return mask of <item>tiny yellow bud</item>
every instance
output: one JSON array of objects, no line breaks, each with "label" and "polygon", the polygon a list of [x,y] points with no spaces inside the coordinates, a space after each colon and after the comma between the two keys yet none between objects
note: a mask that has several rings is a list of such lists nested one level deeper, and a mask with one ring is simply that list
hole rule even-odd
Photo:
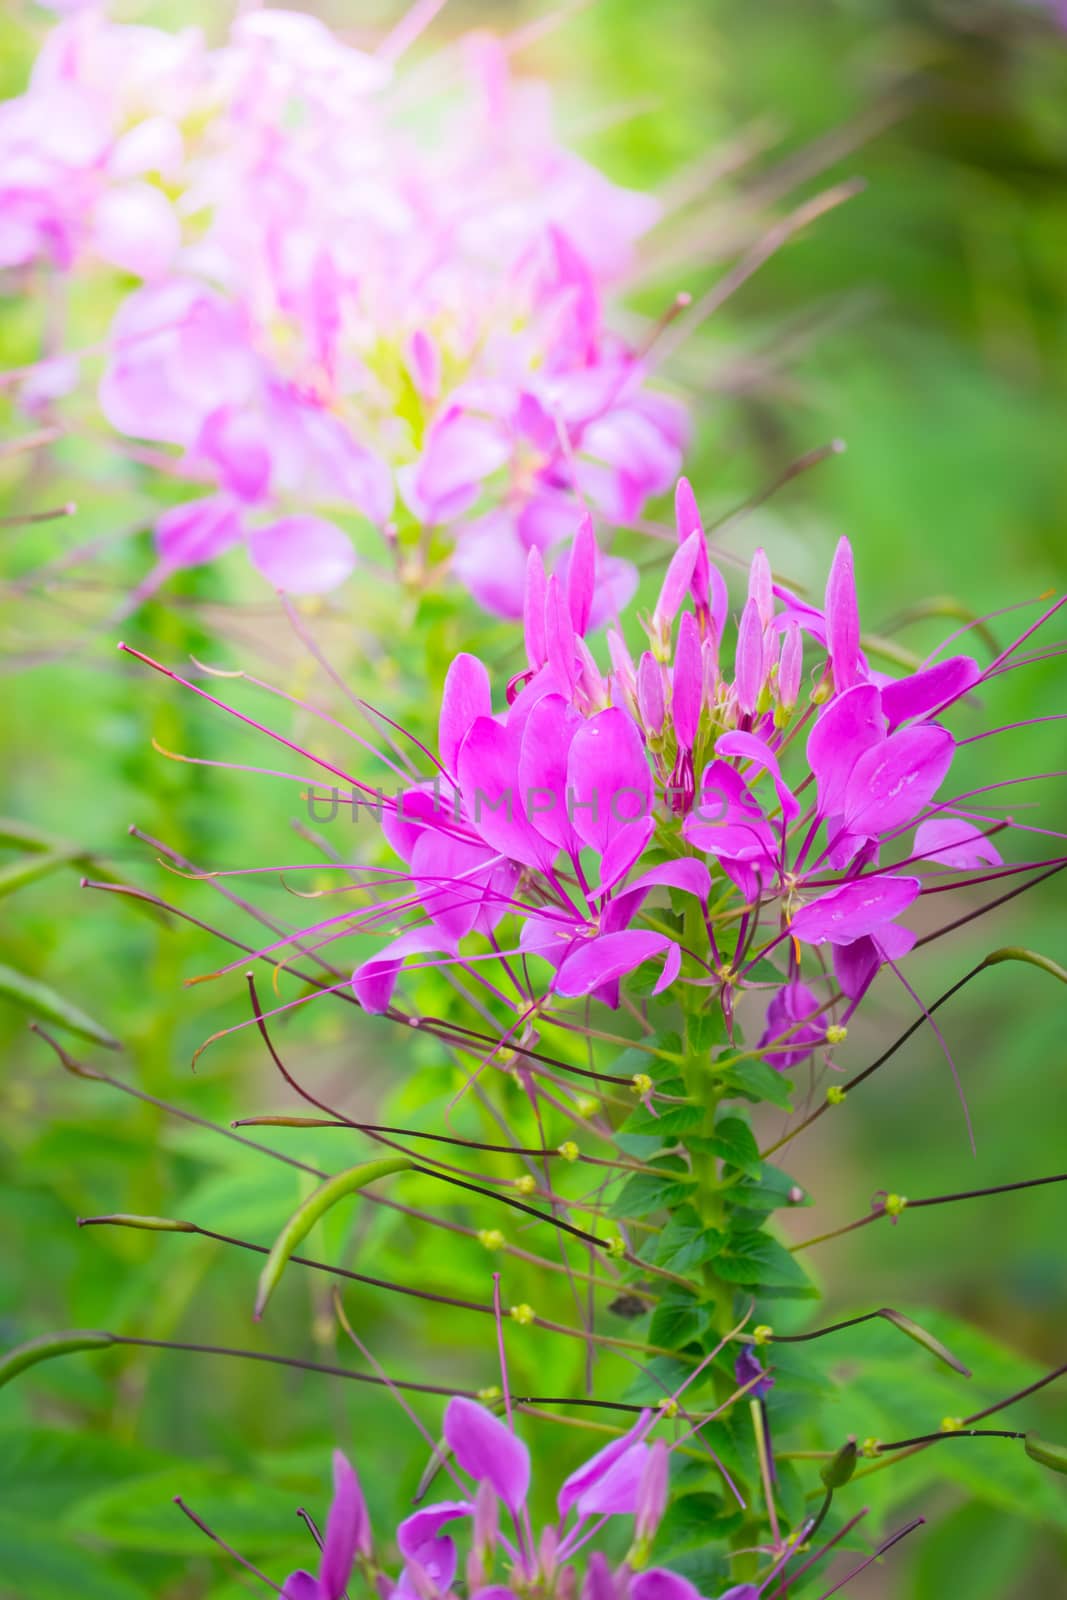
[{"label": "tiny yellow bud", "polygon": [[884,1211],[893,1218],[900,1215],[908,1204],[907,1198],[891,1192],[886,1197],[884,1204]]},{"label": "tiny yellow bud", "polygon": [[826,1028],[825,1039],[826,1043],[831,1046],[841,1044],[847,1037],[848,1031],[846,1027],[840,1025],[832,1024]]},{"label": "tiny yellow bud", "polygon": [[625,1241],[621,1236],[617,1235],[607,1241],[606,1248],[606,1252],[609,1257],[617,1259],[623,1258],[626,1253],[626,1246]]},{"label": "tiny yellow bud", "polygon": [[505,1236],[499,1229],[483,1229],[478,1232],[477,1238],[484,1248],[490,1251],[499,1251],[505,1246]]},{"label": "tiny yellow bud", "polygon": [[595,1115],[600,1108],[600,1103],[595,1097],[588,1095],[581,1095],[576,1102],[576,1109],[579,1115],[584,1118],[589,1118]]},{"label": "tiny yellow bud", "polygon": [[642,1073],[638,1073],[633,1076],[632,1082],[635,1092],[641,1097],[647,1096],[653,1090],[653,1080],[648,1074]]},{"label": "tiny yellow bud", "polygon": [[869,1459],[877,1456],[880,1452],[879,1448],[880,1442],[876,1437],[870,1436],[864,1440],[861,1449],[861,1453],[864,1457]]},{"label": "tiny yellow bud", "polygon": [[579,1159],[580,1151],[578,1145],[573,1141],[567,1140],[558,1147],[558,1153],[564,1160],[570,1163],[574,1163]]},{"label": "tiny yellow bud", "polygon": [[509,1316],[521,1325],[529,1325],[534,1321],[535,1315],[533,1308],[526,1302],[510,1308]]},{"label": "tiny yellow bud", "polygon": [[485,1404],[490,1404],[502,1398],[502,1391],[498,1386],[490,1385],[477,1391],[477,1398]]},{"label": "tiny yellow bud", "polygon": [[762,1346],[767,1344],[773,1339],[773,1328],[769,1325],[762,1324],[755,1327],[752,1334],[753,1342],[756,1346]]},{"label": "tiny yellow bud", "polygon": [[846,1096],[846,1092],[840,1085],[832,1084],[827,1090],[827,1100],[828,1104],[836,1106],[844,1102]]},{"label": "tiny yellow bud", "polygon": [[964,1425],[963,1420],[957,1417],[947,1416],[941,1420],[940,1427],[941,1432],[952,1433],[962,1430]]},{"label": "tiny yellow bud", "polygon": [[657,1408],[660,1409],[663,1415],[668,1418],[673,1418],[678,1415],[679,1409],[677,1402],[671,1397],[667,1396],[660,1399],[657,1403]]},{"label": "tiny yellow bud", "polygon": [[528,1174],[522,1174],[513,1181],[513,1187],[520,1193],[526,1195],[532,1195],[536,1190],[537,1186],[536,1181],[532,1175]]}]

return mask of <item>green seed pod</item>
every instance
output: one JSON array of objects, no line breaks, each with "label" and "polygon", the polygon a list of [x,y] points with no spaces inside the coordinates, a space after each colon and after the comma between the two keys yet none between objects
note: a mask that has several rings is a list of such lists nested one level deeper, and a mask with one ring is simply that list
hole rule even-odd
[{"label": "green seed pod", "polygon": [[820,1475],[823,1483],[828,1490],[833,1491],[844,1487],[852,1477],[855,1470],[858,1454],[857,1440],[854,1436],[850,1436],[836,1454],[822,1469]]}]

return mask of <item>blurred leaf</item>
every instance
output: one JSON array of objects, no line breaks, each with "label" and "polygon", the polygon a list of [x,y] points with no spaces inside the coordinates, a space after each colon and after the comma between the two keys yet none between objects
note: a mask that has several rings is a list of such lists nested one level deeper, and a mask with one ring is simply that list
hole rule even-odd
[{"label": "blurred leaf", "polygon": [[0,965],[0,995],[16,1002],[38,1015],[92,1042],[114,1049],[120,1049],[119,1041],[77,1007],[46,985],[17,972],[6,965]]}]

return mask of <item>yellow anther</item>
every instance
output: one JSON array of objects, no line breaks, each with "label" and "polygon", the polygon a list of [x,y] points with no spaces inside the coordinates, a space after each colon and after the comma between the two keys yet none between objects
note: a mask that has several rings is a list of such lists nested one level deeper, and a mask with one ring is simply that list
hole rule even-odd
[{"label": "yellow anther", "polygon": [[536,1190],[537,1186],[536,1181],[532,1175],[528,1174],[523,1174],[513,1180],[513,1187],[520,1193],[526,1195],[532,1195]]},{"label": "yellow anther", "polygon": [[525,1302],[510,1308],[509,1316],[521,1325],[529,1325],[535,1320],[535,1313],[532,1307]]},{"label": "yellow anther", "polygon": [[677,1417],[679,1410],[678,1402],[671,1397],[662,1397],[657,1403],[657,1407],[667,1419]]},{"label": "yellow anther", "polygon": [[865,1439],[862,1443],[860,1453],[866,1458],[872,1458],[876,1456],[880,1453],[880,1441],[875,1437],[872,1436]]},{"label": "yellow anther", "polygon": [[964,1426],[963,1420],[957,1417],[947,1416],[941,1420],[940,1426],[940,1430],[945,1433],[950,1433],[961,1431]]},{"label": "yellow anther", "polygon": [[505,1236],[499,1229],[483,1229],[478,1232],[477,1237],[482,1246],[490,1251],[499,1251],[505,1246]]},{"label": "yellow anther", "polygon": [[606,1248],[606,1252],[609,1257],[619,1259],[625,1257],[626,1251],[626,1242],[621,1236],[617,1235],[607,1241]]},{"label": "yellow anther", "polygon": [[502,1391],[498,1386],[490,1385],[477,1391],[477,1398],[485,1404],[490,1404],[502,1398]]},{"label": "yellow anther", "polygon": [[584,1118],[589,1118],[595,1115],[600,1109],[600,1103],[595,1097],[587,1095],[581,1095],[576,1102],[576,1109],[579,1115]]},{"label": "yellow anther", "polygon": [[836,1106],[842,1104],[846,1097],[846,1092],[840,1085],[832,1084],[827,1090],[827,1100],[828,1104]]},{"label": "yellow anther", "polygon": [[642,1073],[638,1073],[633,1075],[632,1081],[635,1092],[641,1097],[647,1096],[653,1089],[653,1080],[648,1074]]},{"label": "yellow anther", "polygon": [[567,1140],[558,1147],[558,1153],[564,1160],[570,1163],[576,1162],[579,1158],[580,1154],[580,1150],[577,1144],[573,1141]]},{"label": "yellow anther", "polygon": [[884,1204],[884,1212],[892,1217],[898,1217],[908,1204],[907,1197],[892,1193],[887,1195]]},{"label": "yellow anther", "polygon": [[848,1031],[846,1027],[840,1025],[832,1024],[826,1028],[825,1039],[827,1044],[833,1046],[842,1043],[847,1037]]},{"label": "yellow anther", "polygon": [[762,1324],[755,1327],[752,1334],[753,1342],[756,1346],[762,1346],[768,1344],[773,1339],[773,1328],[769,1325]]}]

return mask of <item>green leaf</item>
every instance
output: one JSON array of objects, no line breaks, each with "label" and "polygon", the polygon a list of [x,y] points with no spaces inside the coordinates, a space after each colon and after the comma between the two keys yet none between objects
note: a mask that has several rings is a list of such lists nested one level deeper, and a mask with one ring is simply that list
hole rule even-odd
[{"label": "green leaf", "polygon": [[810,1290],[811,1284],[807,1274],[789,1251],[765,1232],[759,1231],[730,1237],[723,1250],[716,1258],[716,1272],[725,1281],[757,1289]]},{"label": "green leaf", "polygon": [[26,885],[44,877],[76,858],[71,851],[57,851],[27,855],[24,859],[12,862],[0,870],[0,898],[15,892]]},{"label": "green leaf", "polygon": [[611,1215],[620,1218],[642,1218],[665,1207],[669,1207],[690,1198],[696,1180],[678,1167],[663,1171],[662,1175],[640,1172],[629,1179],[611,1206]]},{"label": "green leaf", "polygon": [[700,1146],[750,1177],[758,1176],[761,1168],[758,1145],[751,1128],[740,1117],[725,1117],[716,1123],[712,1137],[700,1141]]},{"label": "green leaf", "polygon": [[84,1012],[49,987],[6,966],[0,964],[0,995],[14,1001],[39,1016],[83,1038],[111,1049],[121,1048],[118,1040]]},{"label": "green leaf", "polygon": [[717,1005],[699,1013],[691,1014],[686,1018],[686,1032],[690,1051],[696,1054],[706,1054],[715,1047],[726,1042],[726,1024],[721,1008]]},{"label": "green leaf", "polygon": [[[684,1105],[658,1106],[654,1111],[642,1104],[633,1111],[619,1130],[622,1135],[653,1135],[665,1141],[688,1133],[702,1126],[705,1116],[704,1107],[690,1102]],[[686,1087],[682,1079],[669,1079],[657,1083],[656,1087],[662,1093],[680,1097],[686,1095]]]},{"label": "green leaf", "polygon": [[767,1103],[786,1111],[792,1111],[793,1082],[761,1060],[749,1060],[739,1063],[735,1068],[728,1068],[721,1073],[720,1080],[728,1096],[742,1098],[756,1104]]},{"label": "green leaf", "polygon": [[746,983],[772,983],[780,986],[785,980],[784,976],[768,958],[761,957],[749,966],[745,973]]},{"label": "green leaf", "polygon": [[98,1552],[85,1549],[59,1536],[51,1520],[35,1521],[11,1514],[6,1508],[0,1515],[0,1583],[3,1593],[25,1600],[81,1600],[146,1600],[148,1591],[130,1579]]},{"label": "green leaf", "polygon": [[672,1294],[661,1302],[654,1313],[649,1332],[649,1343],[670,1349],[680,1348],[700,1338],[710,1325],[710,1309],[692,1296]]},{"label": "green leaf", "polygon": [[655,1236],[645,1254],[647,1259],[676,1274],[684,1275],[716,1255],[724,1243],[724,1236],[715,1230],[706,1228],[693,1207],[683,1205],[675,1211],[661,1233]]}]

